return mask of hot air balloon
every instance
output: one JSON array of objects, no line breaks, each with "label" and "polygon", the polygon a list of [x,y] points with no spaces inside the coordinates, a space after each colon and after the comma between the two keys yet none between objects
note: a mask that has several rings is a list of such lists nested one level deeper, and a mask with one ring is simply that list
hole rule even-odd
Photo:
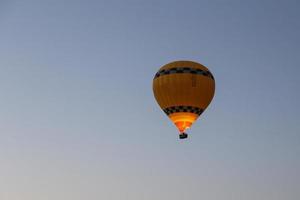
[{"label": "hot air balloon", "polygon": [[212,74],[204,65],[191,61],[175,61],[162,66],[155,75],[153,81],[153,90],[155,98],[161,108],[167,115],[179,130],[179,138],[182,139],[187,138],[186,129],[190,128],[192,125],[208,106],[213,98],[215,90],[215,82]]}]

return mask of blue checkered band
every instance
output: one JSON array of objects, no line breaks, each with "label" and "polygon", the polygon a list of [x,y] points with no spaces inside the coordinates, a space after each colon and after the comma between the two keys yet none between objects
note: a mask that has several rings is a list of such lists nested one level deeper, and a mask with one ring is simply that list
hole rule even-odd
[{"label": "blue checkered band", "polygon": [[208,77],[214,80],[214,78],[211,72],[202,70],[201,69],[197,69],[185,67],[176,67],[178,68],[163,69],[157,72],[154,78],[154,79],[164,75],[174,74],[179,73],[187,73],[201,75]]},{"label": "blue checkered band", "polygon": [[199,115],[201,115],[204,110],[200,108],[191,106],[171,106],[173,107],[169,107],[162,110],[168,115],[175,113],[182,112],[186,112],[193,113]]}]

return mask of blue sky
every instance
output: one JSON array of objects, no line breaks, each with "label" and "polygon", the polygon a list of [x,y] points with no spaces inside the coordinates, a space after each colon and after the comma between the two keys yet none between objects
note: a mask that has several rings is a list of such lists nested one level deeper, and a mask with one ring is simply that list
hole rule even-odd
[{"label": "blue sky", "polygon": [[[299,1],[157,1],[60,1],[52,0],[0,1],[0,164],[0,200],[9,200],[122,199],[171,199],[244,200],[263,199],[267,200],[296,199],[300,196],[300,153],[299,102],[300,44]],[[211,105],[192,128],[188,140],[180,141],[175,128],[156,103],[152,93],[152,78],[159,68],[170,61],[183,59],[200,62],[210,69],[216,80],[216,93]]]}]

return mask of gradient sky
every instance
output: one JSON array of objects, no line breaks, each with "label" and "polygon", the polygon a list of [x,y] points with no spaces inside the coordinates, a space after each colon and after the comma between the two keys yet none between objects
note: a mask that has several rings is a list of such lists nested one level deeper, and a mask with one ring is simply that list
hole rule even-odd
[{"label": "gradient sky", "polygon": [[[216,1],[184,0],[180,1],[144,0],[137,1],[55,0],[0,0],[0,200],[71,200],[94,199],[117,200],[121,199],[140,200],[263,200],[295,200],[300,198],[300,64],[300,4],[298,0]],[[197,61],[207,66],[216,78],[216,95],[210,106],[193,127],[187,140],[179,141],[177,130],[156,104],[152,91],[152,79],[158,68],[171,61],[184,59]]]}]

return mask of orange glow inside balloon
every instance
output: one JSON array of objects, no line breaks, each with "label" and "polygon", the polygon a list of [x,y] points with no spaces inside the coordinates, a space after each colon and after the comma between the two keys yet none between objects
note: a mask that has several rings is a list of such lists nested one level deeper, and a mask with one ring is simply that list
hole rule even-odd
[{"label": "orange glow inside balloon", "polygon": [[187,129],[191,127],[194,122],[195,122],[198,117],[199,116],[193,113],[181,112],[177,112],[179,113],[174,113],[170,115],[169,116],[169,117],[171,120],[176,126],[180,132],[184,132]]}]

